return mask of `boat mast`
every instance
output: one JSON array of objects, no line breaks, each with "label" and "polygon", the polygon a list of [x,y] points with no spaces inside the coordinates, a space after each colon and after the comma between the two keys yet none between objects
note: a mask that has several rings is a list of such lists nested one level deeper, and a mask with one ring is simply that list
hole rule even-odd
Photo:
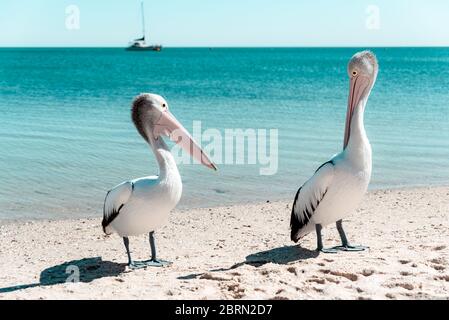
[{"label": "boat mast", "polygon": [[144,8],[144,4],[142,0],[141,4],[141,8],[142,20],[143,36],[143,40],[145,41],[145,21]]}]

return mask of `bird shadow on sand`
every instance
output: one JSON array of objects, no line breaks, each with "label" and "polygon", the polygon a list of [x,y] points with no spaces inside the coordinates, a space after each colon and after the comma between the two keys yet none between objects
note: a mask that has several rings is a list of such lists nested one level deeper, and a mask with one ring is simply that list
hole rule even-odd
[{"label": "bird shadow on sand", "polygon": [[245,264],[254,265],[252,266],[258,267],[262,266],[268,263],[281,264],[288,264],[293,262],[317,258],[319,254],[319,252],[315,250],[311,250],[301,247],[297,245],[287,246],[276,248],[270,250],[258,252],[247,256],[246,259]]},{"label": "bird shadow on sand", "polygon": [[118,276],[126,270],[126,264],[120,264],[108,261],[103,261],[101,257],[94,257],[71,261],[50,267],[42,271],[40,275],[39,283],[28,284],[12,286],[10,287],[0,288],[0,293],[7,293],[40,286],[49,286],[53,285],[73,282],[74,283],[80,282],[84,283],[88,283],[101,278]]},{"label": "bird shadow on sand", "polygon": [[[250,265],[257,268],[269,263],[284,265],[289,264],[293,262],[311,259],[318,257],[319,252],[315,250],[311,250],[295,245],[293,246],[286,246],[272,249],[251,254],[246,257],[245,261],[235,264],[228,268],[222,268],[210,270],[209,272],[224,272],[236,269],[245,265]],[[177,278],[181,280],[188,280],[195,279],[204,275],[206,273],[197,273],[179,277]]]}]

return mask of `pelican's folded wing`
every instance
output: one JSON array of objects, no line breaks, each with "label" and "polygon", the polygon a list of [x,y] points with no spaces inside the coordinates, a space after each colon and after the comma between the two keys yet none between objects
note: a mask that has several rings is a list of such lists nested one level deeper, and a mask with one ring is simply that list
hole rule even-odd
[{"label": "pelican's folded wing", "polygon": [[104,206],[104,214],[103,218],[102,225],[104,232],[108,234],[107,228],[112,221],[119,215],[120,211],[130,198],[134,188],[134,183],[129,181],[121,184],[117,186],[108,192],[105,199]]},{"label": "pelican's folded wing", "polygon": [[310,220],[313,215],[326,194],[328,187],[331,183],[334,176],[334,165],[332,161],[329,161],[320,166],[313,176],[299,189],[295,197],[292,209],[290,224],[291,230],[291,240],[296,242],[310,231],[310,228],[307,228]]}]

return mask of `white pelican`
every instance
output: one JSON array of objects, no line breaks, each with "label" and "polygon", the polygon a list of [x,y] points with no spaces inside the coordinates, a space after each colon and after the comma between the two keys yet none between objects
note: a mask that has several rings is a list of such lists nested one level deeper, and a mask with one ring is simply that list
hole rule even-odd
[{"label": "white pelican", "polygon": [[[372,151],[364,127],[364,113],[368,98],[376,80],[378,71],[378,64],[375,55],[367,50],[354,55],[348,64],[348,74],[350,78],[350,89],[346,120],[343,151],[333,157],[327,162],[320,166],[313,176],[298,190],[294,202],[291,215],[291,239],[296,242],[315,229],[317,234],[317,251],[329,253],[334,253],[338,250],[351,251],[364,251],[366,247],[350,245],[343,229],[342,220],[345,216],[351,213],[357,208],[367,190],[370,181],[372,168]],[[329,249],[324,249],[321,234],[322,227],[335,222],[343,245]]]},{"label": "white pelican", "polygon": [[[165,266],[171,263],[157,259],[154,235],[154,231],[165,223],[171,210],[178,204],[182,193],[182,181],[173,156],[161,136],[168,136],[202,164],[217,171],[216,167],[208,158],[186,130],[169,111],[167,102],[161,96],[153,94],[142,94],[134,99],[132,106],[132,119],[138,131],[149,144],[153,151],[157,160],[159,168],[159,176],[151,176],[125,182],[115,187],[107,193],[104,205],[104,215],[102,223],[103,229],[106,234],[116,233],[123,238],[128,257],[128,265],[133,269],[149,266]],[[140,262],[133,262],[129,248],[129,236],[135,236],[148,232],[152,255],[151,260]]]}]

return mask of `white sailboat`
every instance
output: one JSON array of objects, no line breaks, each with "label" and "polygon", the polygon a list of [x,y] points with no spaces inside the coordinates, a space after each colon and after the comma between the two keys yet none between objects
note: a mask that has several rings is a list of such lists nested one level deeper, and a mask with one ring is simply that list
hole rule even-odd
[{"label": "white sailboat", "polygon": [[145,20],[144,8],[144,4],[142,1],[141,6],[142,22],[143,32],[143,36],[130,42],[128,48],[127,46],[126,50],[131,51],[161,51],[163,46],[159,45],[150,45],[146,43]]}]

